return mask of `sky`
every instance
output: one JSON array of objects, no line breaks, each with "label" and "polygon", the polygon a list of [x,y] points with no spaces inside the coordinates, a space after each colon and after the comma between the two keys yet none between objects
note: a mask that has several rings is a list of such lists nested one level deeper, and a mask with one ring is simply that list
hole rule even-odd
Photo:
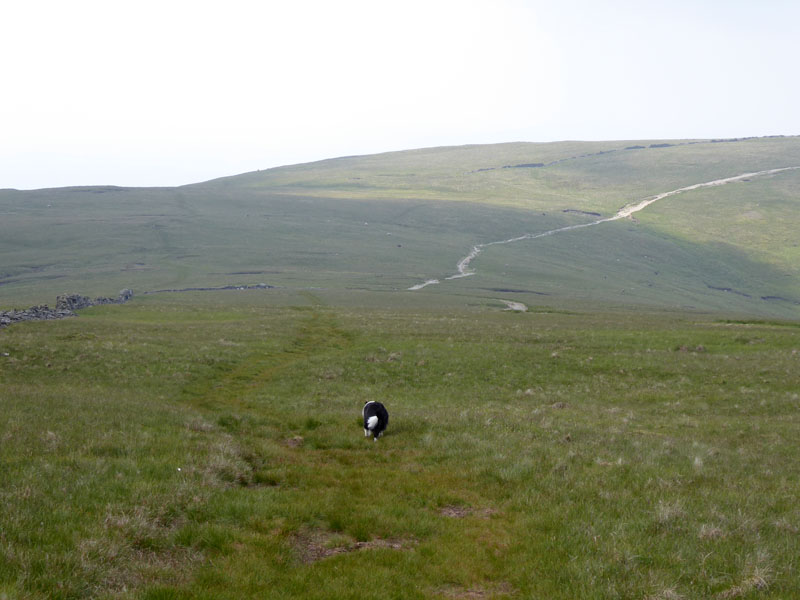
[{"label": "sky", "polygon": [[401,0],[219,0],[139,0],[132,2],[101,0],[0,0],[0,188],[30,189],[76,185],[175,186],[262,169],[341,156],[428,147],[518,141],[683,139],[800,134],[800,85],[796,62],[800,54],[800,3],[793,0]]}]

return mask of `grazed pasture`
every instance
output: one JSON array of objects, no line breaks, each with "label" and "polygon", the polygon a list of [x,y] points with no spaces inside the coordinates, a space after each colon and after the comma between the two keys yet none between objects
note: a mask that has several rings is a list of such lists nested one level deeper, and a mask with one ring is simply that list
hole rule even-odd
[{"label": "grazed pasture", "polygon": [[[0,331],[0,502],[0,597],[9,598],[740,598],[800,597],[796,560],[800,552],[800,487],[796,476],[800,374],[800,329],[795,322],[730,319],[697,313],[568,311],[540,305],[525,313],[508,312],[499,300],[428,307],[414,296],[411,307],[392,306],[377,294],[291,293],[273,290],[138,297],[127,305],[90,308],[74,319],[17,325]],[[381,399],[391,410],[390,428],[377,444],[363,437],[359,410],[366,399]],[[365,585],[364,565],[368,560],[382,586]]]}]

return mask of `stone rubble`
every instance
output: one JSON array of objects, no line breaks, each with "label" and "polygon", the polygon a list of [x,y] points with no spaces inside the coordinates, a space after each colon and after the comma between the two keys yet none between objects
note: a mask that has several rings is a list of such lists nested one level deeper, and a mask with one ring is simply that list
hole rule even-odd
[{"label": "stone rubble", "polygon": [[57,295],[55,308],[51,308],[47,305],[38,305],[25,309],[5,311],[0,311],[0,328],[19,322],[29,321],[58,319],[75,316],[77,310],[93,306],[107,304],[121,304],[130,300],[133,296],[133,292],[129,289],[124,289],[119,292],[117,298],[101,297],[93,299],[76,294]]}]

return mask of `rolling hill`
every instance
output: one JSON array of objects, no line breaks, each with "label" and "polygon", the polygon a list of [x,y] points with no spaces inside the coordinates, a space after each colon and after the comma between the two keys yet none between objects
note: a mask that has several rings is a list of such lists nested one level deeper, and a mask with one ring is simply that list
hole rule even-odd
[{"label": "rolling hill", "polygon": [[[643,307],[796,318],[800,317],[800,248],[795,226],[800,206],[800,147],[798,136],[729,140],[669,140],[500,144],[437,148],[341,158],[260,171],[174,188],[77,187],[28,191],[0,190],[0,308],[48,302],[59,292],[110,295],[125,287],[140,293],[163,290],[259,283],[290,289],[370,290],[404,298],[422,294],[430,302],[482,302],[489,298],[507,298],[542,307]],[[738,179],[674,193],[625,218],[610,220],[624,207],[670,192],[730,178]],[[446,279],[459,274],[457,266],[478,245],[481,251],[467,265],[470,276]],[[408,289],[433,279],[439,282],[414,291]]]},{"label": "rolling hill", "polygon": [[[177,188],[139,189],[102,186],[0,193],[0,310],[51,301],[60,292],[114,297],[121,288],[134,288],[132,303],[87,307],[78,318],[0,327],[0,499],[0,599],[171,598],[373,598],[450,599],[483,598],[800,598],[796,566],[800,545],[800,486],[796,477],[800,375],[800,279],[796,227],[800,186],[800,137],[727,141],[572,142],[440,148],[345,158],[251,173]],[[362,406],[370,398],[384,401],[392,417],[378,444],[362,436]],[[364,564],[390,587],[364,585]],[[505,312],[504,301],[527,304],[528,314]],[[225,286],[226,291],[173,293]]]}]

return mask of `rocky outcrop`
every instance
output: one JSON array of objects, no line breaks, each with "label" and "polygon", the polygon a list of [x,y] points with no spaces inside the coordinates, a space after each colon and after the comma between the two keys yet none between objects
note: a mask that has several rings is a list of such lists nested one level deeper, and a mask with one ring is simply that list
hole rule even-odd
[{"label": "rocky outcrop", "polygon": [[124,289],[119,292],[117,298],[101,297],[93,299],[76,294],[57,296],[55,309],[45,305],[40,305],[20,310],[16,309],[9,311],[0,311],[0,328],[16,323],[25,321],[52,320],[75,316],[77,310],[97,305],[110,304],[122,304],[133,298],[133,292],[129,289]]}]

